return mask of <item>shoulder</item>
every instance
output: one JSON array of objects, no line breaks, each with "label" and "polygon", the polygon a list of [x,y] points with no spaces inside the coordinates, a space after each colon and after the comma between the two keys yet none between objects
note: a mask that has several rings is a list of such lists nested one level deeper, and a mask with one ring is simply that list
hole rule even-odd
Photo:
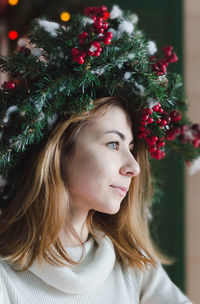
[{"label": "shoulder", "polygon": [[141,302],[145,304],[150,302],[154,303],[173,304],[177,304],[182,303],[189,304],[191,303],[178,287],[173,283],[159,262],[155,267],[149,265],[144,271],[138,270],[132,270],[132,275],[138,282],[140,290],[140,294]]}]

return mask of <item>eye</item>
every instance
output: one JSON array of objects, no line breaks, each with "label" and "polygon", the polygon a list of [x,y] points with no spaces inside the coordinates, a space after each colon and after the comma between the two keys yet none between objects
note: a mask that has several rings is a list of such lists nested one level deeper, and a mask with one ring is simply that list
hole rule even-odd
[{"label": "eye", "polygon": [[119,150],[119,145],[120,145],[118,141],[114,141],[116,142],[110,142],[106,145],[109,145],[112,149],[117,150]]}]

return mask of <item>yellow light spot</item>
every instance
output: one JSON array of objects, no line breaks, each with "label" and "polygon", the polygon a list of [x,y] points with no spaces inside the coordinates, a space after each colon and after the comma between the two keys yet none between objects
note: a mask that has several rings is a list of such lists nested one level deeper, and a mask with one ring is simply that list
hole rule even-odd
[{"label": "yellow light spot", "polygon": [[17,0],[8,0],[8,3],[13,6],[17,5],[19,1]]},{"label": "yellow light spot", "polygon": [[60,19],[65,22],[69,21],[71,16],[70,15],[68,12],[64,12],[60,14]]}]

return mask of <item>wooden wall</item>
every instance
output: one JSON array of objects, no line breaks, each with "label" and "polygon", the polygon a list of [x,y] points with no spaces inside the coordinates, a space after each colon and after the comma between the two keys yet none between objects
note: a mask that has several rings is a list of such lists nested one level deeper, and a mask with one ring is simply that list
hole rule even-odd
[{"label": "wooden wall", "polygon": [[[185,221],[186,225],[185,232],[185,241],[186,247],[185,251],[186,263],[186,290],[189,297],[194,303],[200,303],[200,171],[191,177],[186,170],[186,193],[185,216]],[[190,109],[189,114],[191,119],[196,122],[200,123],[200,0],[184,0],[184,38],[185,48],[184,55],[185,77],[186,92],[190,103]]]}]

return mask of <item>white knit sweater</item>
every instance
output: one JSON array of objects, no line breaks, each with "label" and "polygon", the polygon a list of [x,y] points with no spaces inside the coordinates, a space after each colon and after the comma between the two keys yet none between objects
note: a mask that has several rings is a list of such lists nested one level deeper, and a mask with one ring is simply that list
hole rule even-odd
[{"label": "white knit sweater", "polygon": [[[138,270],[126,269],[116,262],[115,252],[112,243],[108,237],[93,239],[91,236],[85,244],[85,252],[83,260],[79,266],[61,267],[53,266],[45,261],[42,268],[39,267],[37,261],[25,272],[17,273],[7,264],[0,259],[0,304],[6,304],[79,304],[175,304],[192,304],[170,280],[161,266],[155,269],[151,267],[144,272]],[[80,256],[81,247],[67,248],[69,254],[74,260],[78,260]]]}]

